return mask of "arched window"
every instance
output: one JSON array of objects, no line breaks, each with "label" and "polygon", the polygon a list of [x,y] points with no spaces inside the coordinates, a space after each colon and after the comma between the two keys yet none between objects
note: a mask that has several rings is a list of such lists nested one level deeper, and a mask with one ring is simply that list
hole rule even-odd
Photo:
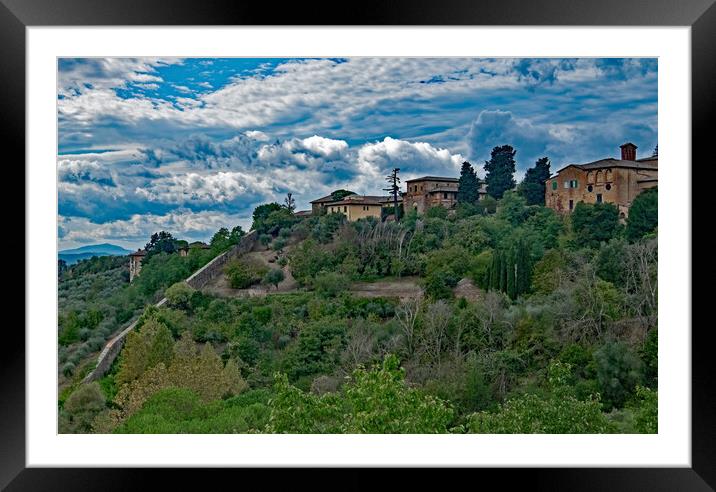
[{"label": "arched window", "polygon": [[605,181],[607,182],[611,182],[612,180],[612,171],[611,169],[607,169],[605,173]]},{"label": "arched window", "polygon": [[595,183],[599,183],[603,182],[604,177],[602,171],[600,170],[596,172],[595,181]]}]

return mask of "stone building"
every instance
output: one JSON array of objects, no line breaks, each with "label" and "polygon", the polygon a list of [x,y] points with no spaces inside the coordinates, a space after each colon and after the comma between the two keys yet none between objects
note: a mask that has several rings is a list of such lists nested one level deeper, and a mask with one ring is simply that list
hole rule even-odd
[{"label": "stone building", "polygon": [[618,207],[621,218],[626,218],[632,202],[641,191],[658,186],[658,156],[636,159],[637,146],[629,142],[621,145],[621,159],[607,158],[584,164],[570,164],[558,170],[545,184],[545,205],[561,213],[569,213],[578,202],[593,203],[613,203]]},{"label": "stone building", "polygon": [[139,275],[142,267],[142,261],[146,255],[146,251],[139,249],[137,251],[129,254],[129,264],[130,282]]},{"label": "stone building", "polygon": [[417,209],[418,213],[423,214],[428,209],[433,206],[443,206],[447,208],[452,208],[457,202],[457,196],[459,179],[455,178],[430,176],[422,177],[406,181],[407,189],[403,196],[403,200],[406,213],[413,209]]},{"label": "stone building", "polygon": [[349,221],[353,221],[368,217],[374,217],[381,221],[381,214],[385,197],[378,196],[354,195],[345,196],[342,200],[322,203],[327,213],[342,213]]}]

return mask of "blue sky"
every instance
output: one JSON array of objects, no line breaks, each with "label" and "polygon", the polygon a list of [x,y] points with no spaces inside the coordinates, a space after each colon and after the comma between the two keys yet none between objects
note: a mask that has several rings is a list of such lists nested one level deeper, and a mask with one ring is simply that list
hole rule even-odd
[{"label": "blue sky", "polygon": [[657,143],[657,59],[482,59],[478,58],[222,59],[91,58],[58,60],[58,148],[59,241],[61,249],[97,242],[110,242],[132,248],[143,245],[151,233],[164,228],[180,238],[207,240],[219,227],[250,226],[250,214],[257,204],[282,200],[287,192],[293,193],[301,210],[309,207],[308,201],[342,187],[361,193],[380,194],[388,169],[398,166],[403,180],[427,174],[457,176],[461,162],[469,160],[480,174],[493,146],[509,144],[516,148],[517,178],[541,156],[550,157],[553,171],[567,164],[618,156],[620,144],[632,140],[639,148],[639,156],[650,155]]}]

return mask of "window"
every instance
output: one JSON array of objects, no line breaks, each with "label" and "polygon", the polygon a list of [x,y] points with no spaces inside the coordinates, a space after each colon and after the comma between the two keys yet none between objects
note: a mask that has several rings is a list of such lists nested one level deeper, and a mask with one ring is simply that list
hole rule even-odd
[{"label": "window", "polygon": [[447,193],[448,192],[444,192],[443,195],[443,199],[447,199],[448,198]]},{"label": "window", "polygon": [[571,183],[571,187],[574,188],[578,188],[578,181],[576,180],[572,180]]},{"label": "window", "polygon": [[552,190],[556,190],[558,187],[558,183],[556,180],[552,182]]},{"label": "window", "polygon": [[598,203],[602,203],[602,194],[597,194],[596,197],[596,202]]},{"label": "window", "polygon": [[591,192],[593,191],[593,187],[592,185],[588,185],[587,189],[590,193]]},{"label": "window", "polygon": [[344,206],[344,210],[343,211],[344,213],[347,212],[347,206]]},{"label": "window", "polygon": [[568,188],[570,187],[570,183],[572,182],[568,181],[565,181],[564,184],[564,188]]},{"label": "window", "polygon": [[607,191],[611,190],[611,184],[606,184],[605,188],[607,189],[605,190],[609,190]]},{"label": "window", "polygon": [[569,210],[573,210],[574,205],[573,200],[569,200]]}]

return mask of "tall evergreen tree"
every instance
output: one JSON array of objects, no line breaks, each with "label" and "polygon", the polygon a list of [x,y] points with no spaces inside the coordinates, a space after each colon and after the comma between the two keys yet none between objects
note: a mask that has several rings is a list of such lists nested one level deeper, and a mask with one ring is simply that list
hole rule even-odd
[{"label": "tall evergreen tree", "polygon": [[515,161],[514,157],[516,153],[512,146],[508,145],[494,147],[491,153],[491,159],[485,163],[487,190],[488,194],[496,199],[500,199],[506,191],[514,188],[516,184],[514,179],[515,167]]},{"label": "tall evergreen tree", "polygon": [[543,205],[545,202],[545,182],[550,178],[550,162],[548,157],[542,157],[536,161],[535,166],[527,170],[524,179],[520,185],[519,192],[527,201],[527,205]]},{"label": "tall evergreen tree", "polygon": [[473,204],[477,202],[479,198],[479,188],[480,182],[471,164],[466,160],[462,165],[458,186],[457,199],[459,203],[466,203]]},{"label": "tall evergreen tree", "polygon": [[628,240],[633,242],[641,238],[646,234],[655,231],[658,225],[658,190],[656,187],[644,191],[635,198],[630,208],[626,226],[626,235]]}]

